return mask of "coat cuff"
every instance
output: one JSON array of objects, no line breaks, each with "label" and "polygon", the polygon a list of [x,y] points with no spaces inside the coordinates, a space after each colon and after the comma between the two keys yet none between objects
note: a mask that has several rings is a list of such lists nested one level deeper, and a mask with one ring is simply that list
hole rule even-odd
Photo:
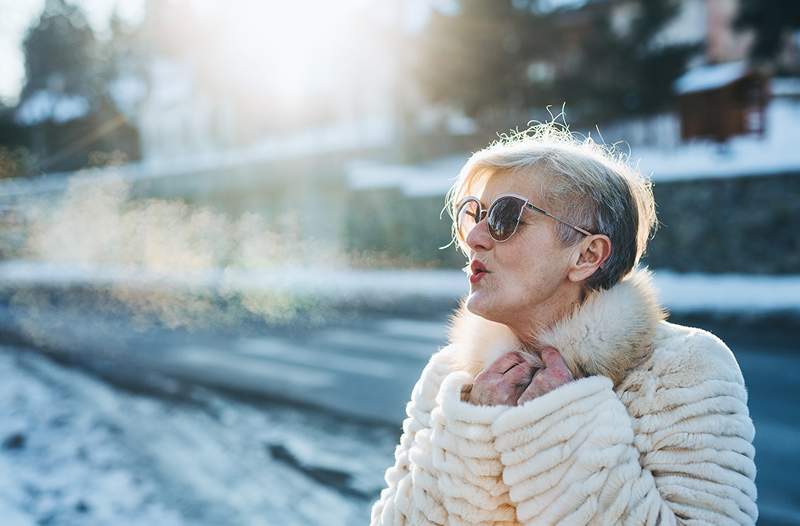
[{"label": "coat cuff", "polygon": [[[594,484],[602,482],[603,475],[613,466],[627,463],[632,450],[633,426],[626,409],[613,390],[613,382],[605,377],[596,376],[572,381],[542,396],[510,409],[498,417],[491,427],[495,437],[495,445],[501,456],[504,483],[509,487],[510,499],[516,504],[518,519],[524,523],[535,519],[544,523],[557,523],[563,518],[562,503],[595,493]],[[638,461],[634,458],[629,469],[639,469]]]},{"label": "coat cuff", "polygon": [[456,372],[448,375],[443,381],[437,396],[437,406],[431,414],[433,426],[431,437],[433,465],[438,472],[438,486],[453,520],[457,518],[467,523],[490,523],[515,520],[515,508],[509,503],[508,490],[502,480],[503,466],[500,460],[500,455],[495,447],[491,424],[499,415],[508,410],[508,406],[476,406],[461,400],[463,387],[472,383],[472,377],[466,372]]},{"label": "coat cuff", "polygon": [[503,436],[529,426],[534,425],[543,419],[556,413],[564,417],[581,413],[589,407],[606,399],[616,399],[612,382],[609,378],[602,376],[593,376],[569,382],[541,396],[526,402],[522,405],[513,407],[500,416],[493,422],[492,431],[497,436]]},{"label": "coat cuff", "polygon": [[462,392],[471,390],[473,379],[467,372],[459,371],[447,375],[443,381],[437,397],[437,404],[449,420],[469,424],[484,424],[491,425],[499,415],[508,410],[510,406],[494,406],[476,405],[462,400]]}]

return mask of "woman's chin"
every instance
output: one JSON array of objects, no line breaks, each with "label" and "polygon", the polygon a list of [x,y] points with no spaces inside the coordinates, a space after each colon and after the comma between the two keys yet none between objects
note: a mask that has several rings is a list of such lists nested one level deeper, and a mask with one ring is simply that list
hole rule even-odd
[{"label": "woman's chin", "polygon": [[505,324],[509,318],[509,314],[515,312],[514,304],[500,303],[496,295],[484,290],[478,290],[470,293],[465,302],[465,306],[468,311],[473,314],[493,322]]},{"label": "woman's chin", "polygon": [[471,292],[467,299],[466,304],[467,310],[473,314],[489,319],[491,315],[491,303],[485,292],[480,290]]}]

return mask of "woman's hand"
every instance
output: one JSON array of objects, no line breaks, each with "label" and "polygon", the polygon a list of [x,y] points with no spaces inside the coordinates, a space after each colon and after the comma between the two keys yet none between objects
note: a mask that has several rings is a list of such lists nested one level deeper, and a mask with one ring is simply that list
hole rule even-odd
[{"label": "woman's hand", "polygon": [[516,405],[520,405],[527,401],[541,396],[575,379],[568,367],[560,354],[555,348],[545,348],[541,353],[541,357],[544,363],[544,367],[538,370],[534,375],[530,383],[525,390],[519,397]]},{"label": "woman's hand", "polygon": [[515,351],[504,354],[477,376],[469,393],[468,402],[477,405],[518,405],[544,394],[574,379],[559,352],[553,348],[546,348],[541,353],[541,359],[536,355]]},{"label": "woman's hand", "polygon": [[478,374],[470,391],[468,401],[475,405],[516,405],[518,399],[530,384],[535,372],[544,365],[536,355],[515,351],[504,354],[489,366]]}]

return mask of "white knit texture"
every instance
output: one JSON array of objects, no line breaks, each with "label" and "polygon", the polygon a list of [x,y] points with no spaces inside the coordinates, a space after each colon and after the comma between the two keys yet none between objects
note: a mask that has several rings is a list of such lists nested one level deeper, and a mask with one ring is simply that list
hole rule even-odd
[{"label": "white knit texture", "polygon": [[506,407],[477,407],[461,401],[461,387],[472,379],[464,372],[451,372],[447,350],[438,353],[432,358],[412,392],[412,398],[407,407],[407,417],[403,424],[404,432],[395,452],[396,464],[386,472],[387,487],[372,510],[372,524],[447,524],[460,525],[515,524],[515,509],[509,500],[508,489],[503,482],[500,454],[495,447],[491,424]]}]

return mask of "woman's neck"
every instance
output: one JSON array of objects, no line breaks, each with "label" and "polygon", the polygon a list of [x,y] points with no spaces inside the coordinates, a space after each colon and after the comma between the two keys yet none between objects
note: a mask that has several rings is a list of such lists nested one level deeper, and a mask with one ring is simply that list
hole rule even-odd
[{"label": "woman's neck", "polygon": [[538,350],[538,335],[561,320],[572,315],[577,308],[584,303],[587,295],[580,286],[567,286],[551,296],[547,301],[531,307],[511,322],[506,324],[520,341],[525,349]]}]

